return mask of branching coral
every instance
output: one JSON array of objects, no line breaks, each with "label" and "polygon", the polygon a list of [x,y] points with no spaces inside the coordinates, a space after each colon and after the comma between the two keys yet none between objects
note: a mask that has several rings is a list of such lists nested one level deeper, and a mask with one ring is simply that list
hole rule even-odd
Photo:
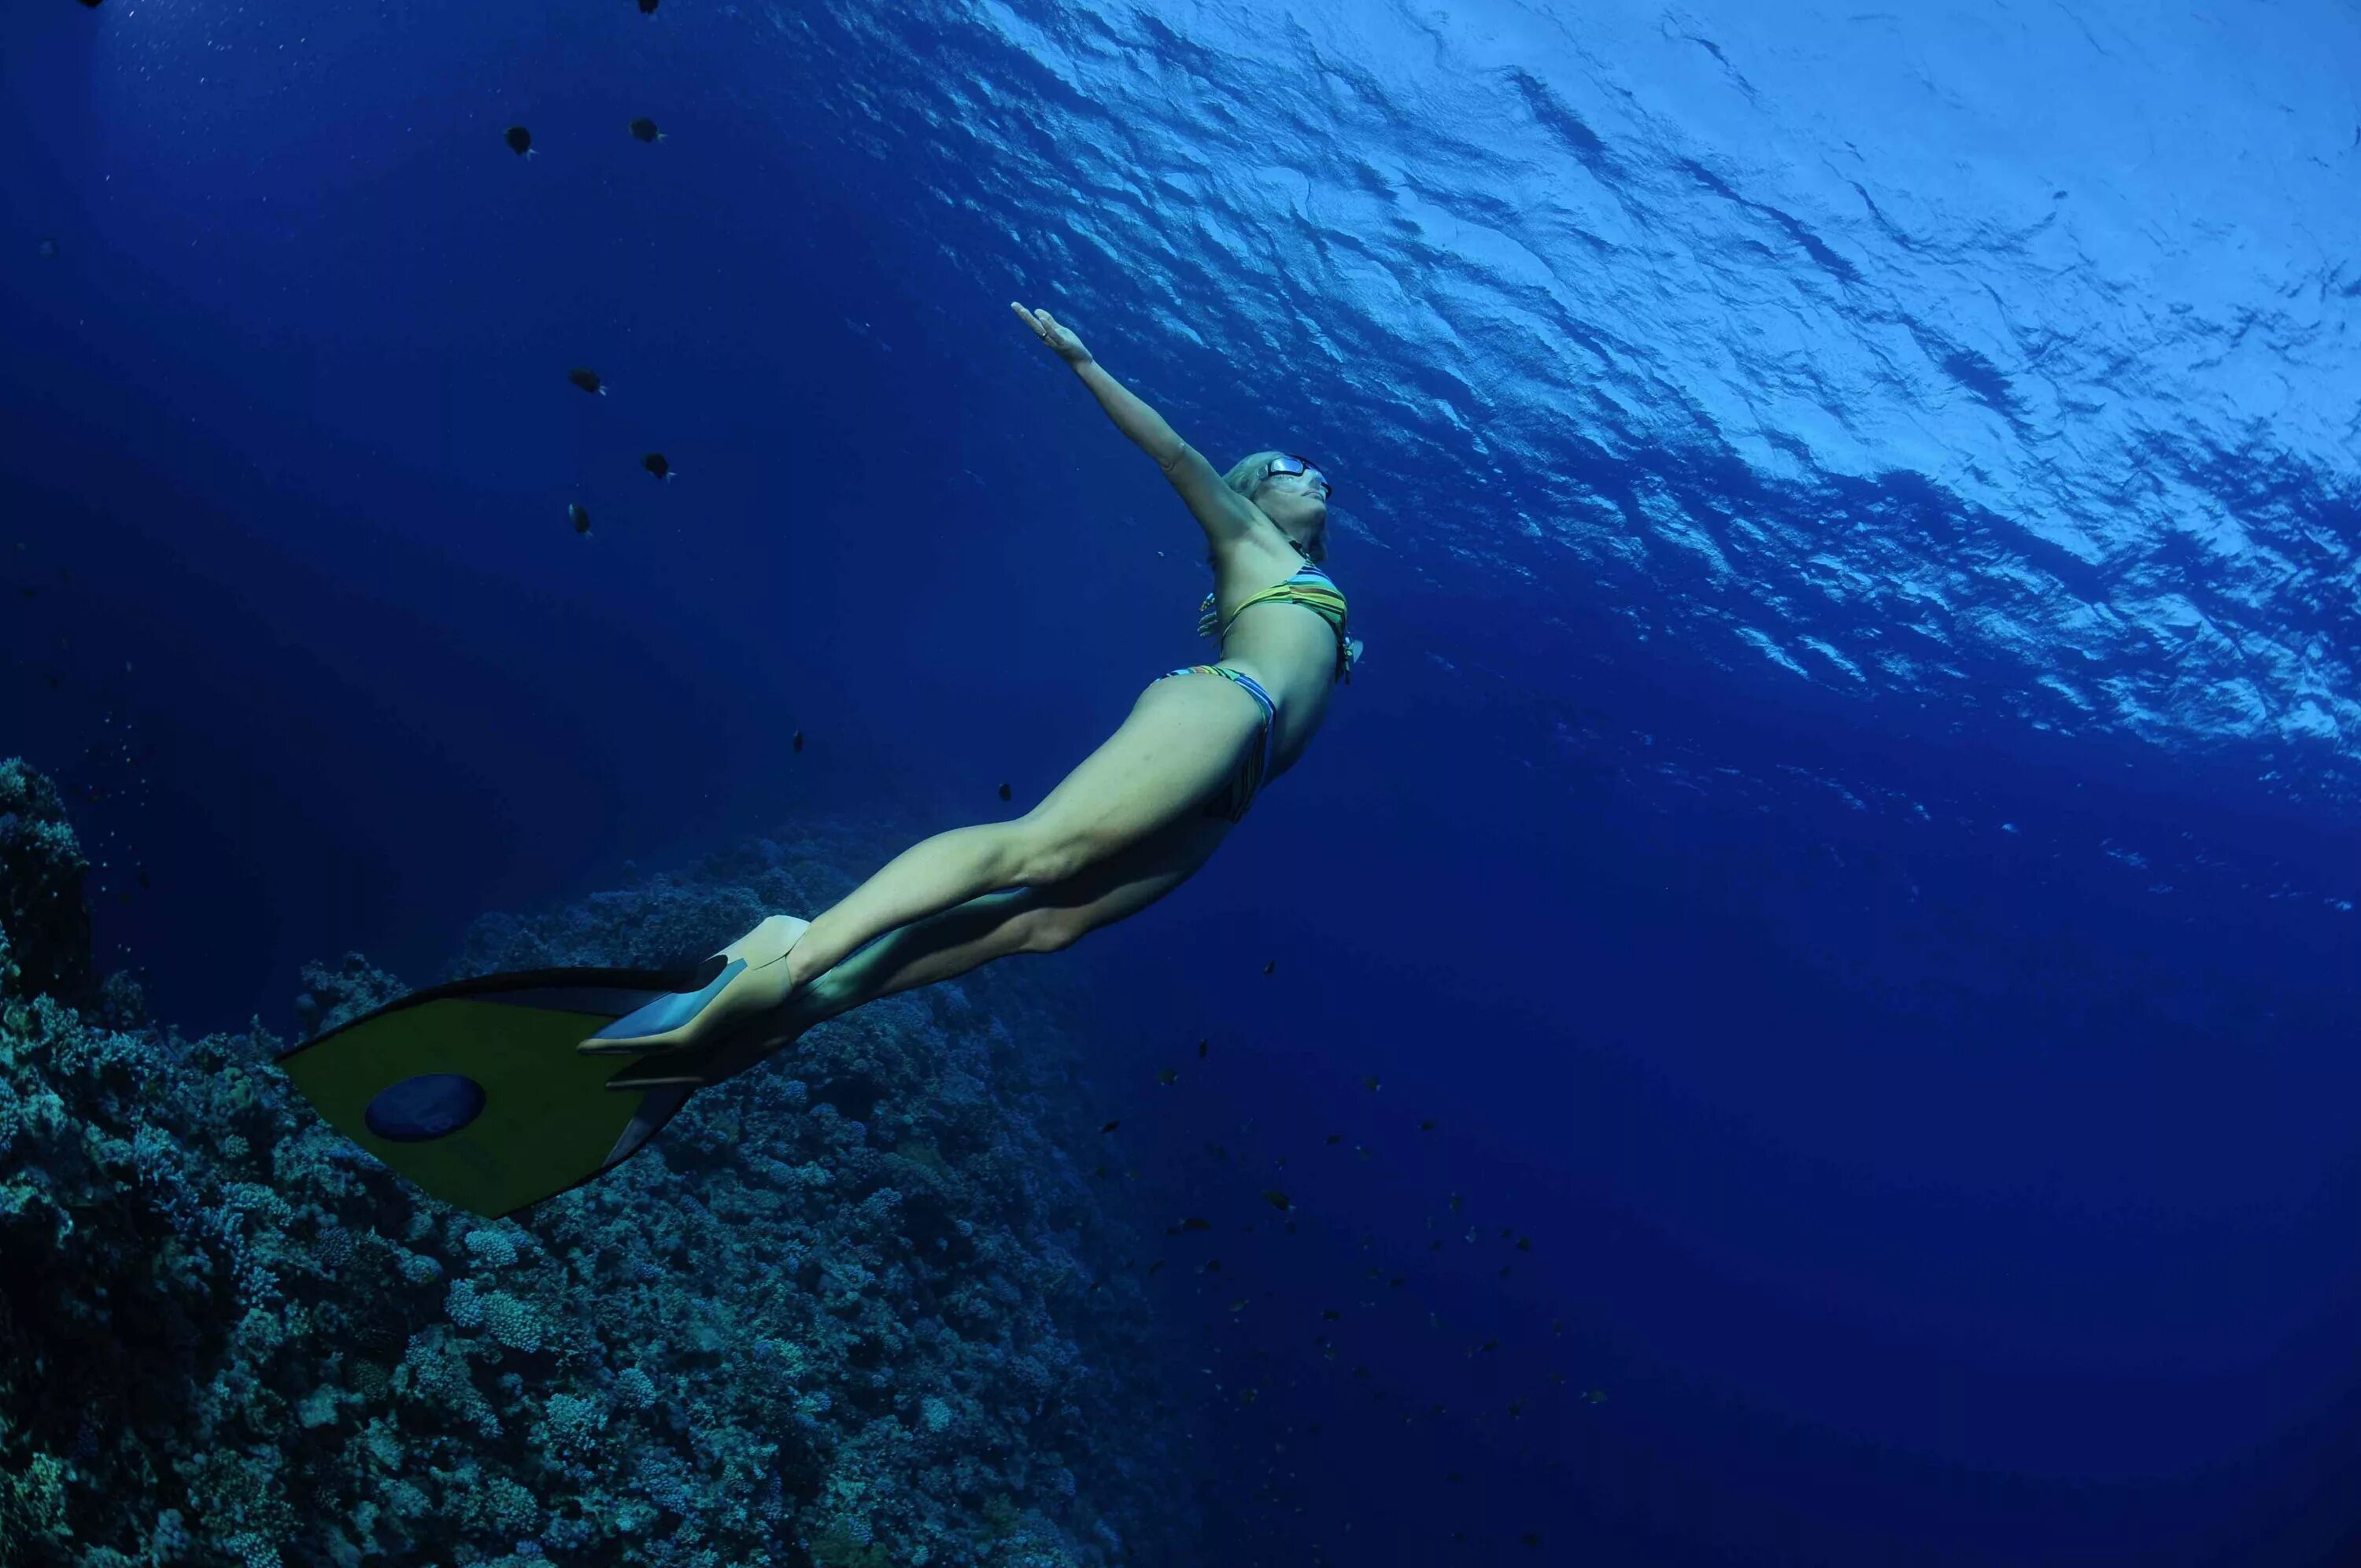
[{"label": "branching coral", "polygon": [[[284,1044],[259,1031],[187,1041],[168,1031],[116,1032],[23,978],[88,986],[53,925],[27,936],[0,916],[20,972],[0,1012],[0,1568],[541,1563],[719,1568],[886,1563],[1082,1568],[1150,1562],[1184,1534],[1151,1478],[1167,1472],[1142,1387],[1141,1298],[1106,1266],[1120,1229],[1060,1174],[1057,1149],[1089,1140],[1084,1111],[1060,1090],[1073,1047],[1051,1022],[1066,1006],[1038,973],[983,971],[965,985],[890,999],[811,1033],[789,1055],[694,1100],[654,1147],[608,1178],[497,1224],[435,1205],[316,1122],[270,1063]],[[737,933],[767,909],[811,909],[884,849],[839,835],[809,847],[757,841],[697,868],[543,917],[487,919],[470,935],[465,970],[661,962]],[[351,957],[306,970],[307,1021],[324,1027],[401,993],[400,983]],[[38,775],[5,768],[0,787],[24,801],[16,843],[45,846],[34,875],[65,877],[80,860]]]}]

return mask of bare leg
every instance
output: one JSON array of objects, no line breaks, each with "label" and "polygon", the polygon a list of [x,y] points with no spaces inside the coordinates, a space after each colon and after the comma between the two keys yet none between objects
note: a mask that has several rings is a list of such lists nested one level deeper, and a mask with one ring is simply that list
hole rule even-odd
[{"label": "bare leg", "polygon": [[1259,712],[1251,697],[1227,680],[1202,677],[1151,683],[1122,726],[1026,816],[1015,821],[966,827],[936,835],[906,850],[809,925],[785,959],[793,985],[825,973],[874,938],[962,905],[981,894],[1071,879],[1173,826],[1224,781],[1259,729]]},{"label": "bare leg", "polygon": [[790,993],[782,1014],[797,1032],[888,994],[956,977],[994,959],[1016,953],[1060,951],[1087,933],[1144,910],[1195,873],[1226,836],[1232,824],[1216,817],[1185,818],[1115,857],[1056,884],[986,894],[895,931]]},{"label": "bare leg", "polygon": [[896,929],[794,990],[752,1036],[724,1045],[714,1054],[683,1062],[652,1063],[643,1074],[618,1074],[611,1086],[669,1085],[692,1087],[734,1076],[818,1024],[888,994],[956,977],[992,960],[1017,953],[1059,951],[1089,932],[1145,909],[1194,874],[1225,837],[1232,824],[1220,817],[1198,817],[1184,820],[1057,884],[986,894]]},{"label": "bare leg", "polygon": [[1016,822],[959,828],[927,839],[902,852],[846,897],[815,918],[789,952],[785,960],[796,987],[841,965],[848,956],[882,932],[904,932],[906,927],[961,912],[981,895],[1009,890],[1025,872],[1021,862],[1027,836]]},{"label": "bare leg", "polygon": [[1033,949],[1040,924],[1024,889],[989,893],[900,927],[796,988],[782,1006],[781,1022],[796,1034],[885,995],[957,977],[998,958]]}]

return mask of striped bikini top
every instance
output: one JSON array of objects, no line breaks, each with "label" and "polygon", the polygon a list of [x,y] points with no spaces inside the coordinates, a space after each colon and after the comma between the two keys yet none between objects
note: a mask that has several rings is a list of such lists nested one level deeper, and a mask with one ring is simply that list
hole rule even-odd
[{"label": "striped bikini top", "polygon": [[1297,603],[1312,609],[1330,624],[1337,638],[1338,652],[1333,680],[1350,684],[1352,670],[1362,651],[1362,641],[1346,636],[1347,606],[1344,595],[1325,571],[1309,560],[1289,579],[1257,592],[1242,602],[1226,621],[1220,620],[1216,595],[1209,592],[1202,601],[1198,635],[1224,637],[1246,609],[1266,602]]}]

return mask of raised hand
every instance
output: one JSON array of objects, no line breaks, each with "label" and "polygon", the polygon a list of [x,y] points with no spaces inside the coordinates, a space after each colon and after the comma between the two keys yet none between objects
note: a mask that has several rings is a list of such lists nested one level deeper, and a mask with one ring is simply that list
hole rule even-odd
[{"label": "raised hand", "polygon": [[1032,311],[1012,302],[1012,310],[1063,360],[1071,366],[1078,366],[1090,361],[1092,356],[1073,332],[1058,323],[1047,310]]}]

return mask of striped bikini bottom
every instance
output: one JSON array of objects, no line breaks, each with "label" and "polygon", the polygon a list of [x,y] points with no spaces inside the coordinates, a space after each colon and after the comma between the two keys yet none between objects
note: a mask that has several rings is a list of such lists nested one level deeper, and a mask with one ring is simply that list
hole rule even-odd
[{"label": "striped bikini bottom", "polygon": [[1225,789],[1208,799],[1201,815],[1225,818],[1234,823],[1243,819],[1268,771],[1276,709],[1275,701],[1258,683],[1242,672],[1217,664],[1197,664],[1175,669],[1155,678],[1159,681],[1190,674],[1207,674],[1225,677],[1245,689],[1261,707],[1263,716],[1257,742],[1247,747],[1246,758]]}]

